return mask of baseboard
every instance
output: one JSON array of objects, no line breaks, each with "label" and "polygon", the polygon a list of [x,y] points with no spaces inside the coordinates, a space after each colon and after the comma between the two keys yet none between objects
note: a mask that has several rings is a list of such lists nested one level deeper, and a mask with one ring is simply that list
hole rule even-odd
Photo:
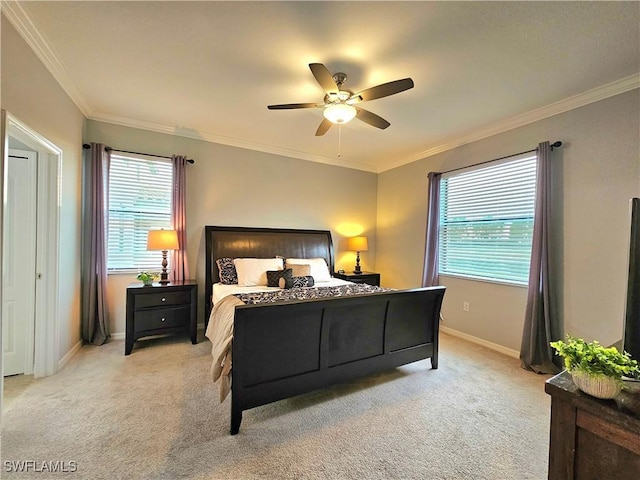
[{"label": "baseboard", "polygon": [[80,340],[65,354],[63,358],[59,360],[58,365],[58,371],[62,369],[73,357],[81,348],[83,344],[83,340]]},{"label": "baseboard", "polygon": [[439,330],[445,333],[480,345],[490,349],[514,358],[519,359],[520,355],[520,352],[488,341],[468,334],[442,325],[440,325]]}]

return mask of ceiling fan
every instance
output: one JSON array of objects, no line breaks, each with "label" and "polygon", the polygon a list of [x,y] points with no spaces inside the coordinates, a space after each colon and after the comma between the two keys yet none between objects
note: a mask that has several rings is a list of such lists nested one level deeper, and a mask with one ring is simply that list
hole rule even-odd
[{"label": "ceiling fan", "polygon": [[369,111],[354,105],[355,104],[388,96],[413,88],[414,84],[412,78],[406,78],[378,85],[355,93],[343,87],[348,75],[341,72],[332,75],[322,63],[311,63],[309,66],[313,75],[325,92],[324,103],[301,103],[270,105],[266,108],[273,110],[295,109],[306,108],[323,108],[323,120],[316,131],[315,136],[323,136],[333,124],[341,124],[349,122],[354,117],[376,128],[385,129],[391,124],[381,117]]}]

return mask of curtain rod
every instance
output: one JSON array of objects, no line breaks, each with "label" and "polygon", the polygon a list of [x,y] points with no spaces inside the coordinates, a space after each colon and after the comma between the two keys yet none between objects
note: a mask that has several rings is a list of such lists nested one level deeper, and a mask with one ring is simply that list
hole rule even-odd
[{"label": "curtain rod", "polygon": [[[139,152],[128,151],[116,149],[108,146],[104,148],[108,151],[113,151],[122,153],[126,153],[140,155],[171,159],[172,157],[162,155],[158,155]],[[83,149],[88,149],[92,147],[88,144],[83,144]],[[186,161],[191,164],[195,164],[195,160],[191,159],[187,159]]]},{"label": "curtain rod", "polygon": [[[443,174],[450,173],[456,171],[465,169],[488,163],[496,162],[497,161],[515,156],[533,152],[537,151],[537,148],[531,150],[525,151],[510,155],[482,162],[445,171],[439,173]],[[551,149],[558,148],[562,145],[562,141],[556,141],[550,145]]]}]

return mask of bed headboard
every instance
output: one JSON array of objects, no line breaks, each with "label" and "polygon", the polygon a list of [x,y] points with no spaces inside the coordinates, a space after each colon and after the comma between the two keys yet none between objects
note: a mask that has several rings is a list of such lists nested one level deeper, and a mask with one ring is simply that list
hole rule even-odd
[{"label": "bed headboard", "polygon": [[212,284],[219,281],[218,269],[215,260],[226,257],[235,258],[267,258],[279,256],[287,258],[325,258],[329,266],[330,272],[334,272],[334,257],[331,232],[327,230],[309,230],[216,226],[205,226],[205,240],[206,244],[205,259],[205,314],[208,319],[211,307]]}]

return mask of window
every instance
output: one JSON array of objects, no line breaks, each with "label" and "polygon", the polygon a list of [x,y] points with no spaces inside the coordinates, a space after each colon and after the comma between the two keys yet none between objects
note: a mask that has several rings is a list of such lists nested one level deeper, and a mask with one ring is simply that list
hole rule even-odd
[{"label": "window", "polygon": [[512,157],[499,163],[446,176],[441,179],[440,196],[439,274],[525,285],[528,283],[533,228],[536,172],[536,155],[531,153]]},{"label": "window", "polygon": [[162,262],[162,253],[158,251],[146,251],[147,230],[164,228],[171,229],[171,204],[173,184],[173,171],[171,161],[157,158],[143,159],[121,156],[112,153],[109,174],[109,182],[107,191],[108,217],[108,235],[107,262],[108,270],[112,272],[118,271],[159,270]]}]

